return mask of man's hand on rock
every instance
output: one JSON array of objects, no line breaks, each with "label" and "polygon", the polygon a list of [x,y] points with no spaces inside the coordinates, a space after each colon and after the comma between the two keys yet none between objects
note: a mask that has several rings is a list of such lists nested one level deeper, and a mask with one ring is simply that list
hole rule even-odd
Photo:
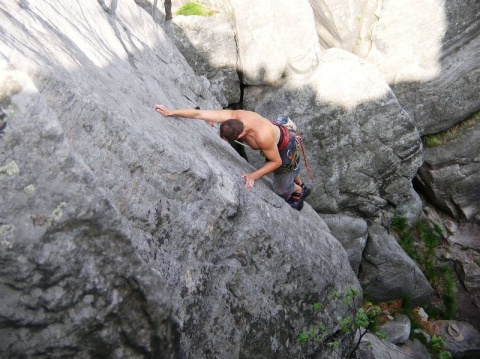
[{"label": "man's hand on rock", "polygon": [[241,176],[245,179],[245,188],[248,190],[252,189],[254,185],[255,180],[254,180],[250,174],[245,174]]},{"label": "man's hand on rock", "polygon": [[154,109],[161,114],[166,117],[168,116],[170,111],[167,107],[163,105],[158,105],[158,104],[154,106]]}]

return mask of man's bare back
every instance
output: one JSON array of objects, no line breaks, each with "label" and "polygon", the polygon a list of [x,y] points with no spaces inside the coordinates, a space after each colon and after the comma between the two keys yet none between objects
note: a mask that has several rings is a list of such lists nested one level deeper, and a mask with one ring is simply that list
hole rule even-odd
[{"label": "man's bare back", "polygon": [[244,125],[246,129],[252,129],[240,138],[246,142],[252,149],[264,151],[276,146],[280,137],[280,131],[278,127],[274,125],[268,120],[254,112],[241,110],[238,110],[233,113],[234,117],[231,118],[240,120]]}]

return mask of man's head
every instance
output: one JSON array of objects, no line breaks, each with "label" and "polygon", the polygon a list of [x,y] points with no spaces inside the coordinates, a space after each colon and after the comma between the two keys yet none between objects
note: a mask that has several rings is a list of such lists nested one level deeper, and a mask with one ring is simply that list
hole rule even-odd
[{"label": "man's head", "polygon": [[236,119],[230,119],[220,124],[220,134],[221,138],[230,142],[237,140],[240,135],[243,131],[244,130],[244,126],[242,122]]}]

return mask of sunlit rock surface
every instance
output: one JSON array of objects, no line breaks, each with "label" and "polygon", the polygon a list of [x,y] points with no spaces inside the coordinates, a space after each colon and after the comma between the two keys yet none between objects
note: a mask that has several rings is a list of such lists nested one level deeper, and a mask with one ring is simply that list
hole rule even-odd
[{"label": "sunlit rock surface", "polygon": [[475,0],[459,2],[438,0],[423,2],[411,0],[399,2],[393,1],[310,0],[315,16],[316,27],[321,42],[324,48],[337,47],[352,52],[374,64],[380,69],[385,79],[392,87],[401,104],[415,121],[420,133],[432,133],[445,129],[462,120],[480,108],[478,97],[479,87],[479,71],[478,58],[480,54],[480,3]]},{"label": "sunlit rock surface", "polygon": [[[80,3],[60,2],[9,2],[0,4],[1,55],[10,65],[29,75],[52,114],[40,123],[34,108],[19,117],[12,116],[19,105],[4,102],[2,106],[10,119],[0,146],[3,155],[0,164],[9,173],[15,173],[11,156],[22,156],[22,162],[15,160],[23,176],[34,178],[39,170],[56,196],[40,190],[29,195],[35,200],[51,197],[47,208],[33,209],[29,203],[11,201],[6,193],[33,190],[28,179],[20,186],[12,179],[2,179],[2,202],[19,207],[15,212],[6,212],[2,219],[32,222],[31,211],[57,218],[55,209],[64,202],[72,220],[53,231],[44,227],[47,237],[23,236],[6,228],[8,248],[2,249],[2,260],[16,262],[23,245],[31,245],[40,240],[45,242],[43,250],[29,252],[26,260],[20,258],[20,274],[4,268],[3,283],[13,282],[18,274],[39,281],[33,269],[21,263],[42,263],[49,268],[47,281],[56,281],[68,272],[71,288],[93,285],[92,294],[105,293],[104,306],[88,315],[93,321],[82,323],[87,343],[102,329],[101,320],[128,319],[138,307],[149,326],[146,333],[139,325],[129,327],[127,333],[100,333],[115,349],[123,339],[134,349],[174,355],[174,347],[163,348],[158,338],[170,338],[160,325],[170,309],[179,331],[178,342],[179,352],[189,358],[219,357],[290,358],[304,355],[305,349],[294,339],[309,327],[312,319],[309,310],[314,302],[325,302],[324,320],[329,336],[336,332],[340,319],[350,311],[331,300],[335,292],[345,293],[349,288],[360,288],[345,251],[318,215],[307,204],[301,213],[294,210],[271,190],[269,179],[258,181],[252,191],[245,190],[241,174],[253,170],[213,129],[201,121],[163,118],[151,108],[156,102],[176,107],[222,108],[149,13],[132,1],[113,2],[104,6],[93,0]],[[26,167],[23,163],[36,162],[28,147],[22,147],[18,130],[21,123],[44,127],[47,132],[45,157],[54,157],[59,145],[48,132],[55,126],[64,133],[69,147],[91,171],[89,181],[95,182],[105,200],[94,192],[90,195],[77,186],[70,188],[67,179],[64,188],[52,179],[71,175],[54,168]],[[27,338],[45,327],[45,345],[62,335],[64,342],[76,342],[75,321],[52,320],[46,315],[31,327],[27,323],[21,332]],[[28,299],[31,285],[17,285],[18,297],[3,290],[2,317],[17,328],[22,322],[10,308],[22,297]],[[124,302],[128,310],[116,304],[125,288],[145,285],[132,272],[146,270],[151,267],[148,289],[131,296],[132,303]],[[116,243],[101,231],[116,231],[109,225],[107,202],[118,209],[117,220],[127,237]],[[37,299],[46,296],[59,305],[74,294],[60,288],[50,293],[31,292]],[[26,353],[31,342],[6,333],[1,344],[12,349],[20,339]],[[94,249],[69,255],[77,242],[69,237],[70,230],[78,237],[78,246],[98,243]],[[104,264],[114,272],[96,275],[95,267]],[[126,352],[111,350],[111,357],[136,357]],[[92,297],[83,300],[79,293],[79,308],[90,307]],[[24,137],[35,139],[41,131],[33,127]],[[155,293],[167,304],[161,305],[147,293]],[[90,231],[82,232],[89,220],[97,226]],[[339,357],[350,349],[341,344]],[[41,315],[41,308],[24,317]],[[122,311],[116,316],[108,316],[114,310]],[[69,200],[75,194],[78,202]],[[322,357],[333,358],[325,352]]]}]

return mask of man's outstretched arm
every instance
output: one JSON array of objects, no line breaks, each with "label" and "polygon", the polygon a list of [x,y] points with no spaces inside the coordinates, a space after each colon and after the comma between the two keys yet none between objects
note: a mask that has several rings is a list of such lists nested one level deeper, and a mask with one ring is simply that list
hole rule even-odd
[{"label": "man's outstretched arm", "polygon": [[170,109],[163,105],[157,105],[153,106],[155,110],[161,114],[166,117],[178,117],[194,119],[198,119],[206,121],[219,122],[223,122],[229,119],[235,118],[234,111],[232,110],[210,110],[188,109]]}]

